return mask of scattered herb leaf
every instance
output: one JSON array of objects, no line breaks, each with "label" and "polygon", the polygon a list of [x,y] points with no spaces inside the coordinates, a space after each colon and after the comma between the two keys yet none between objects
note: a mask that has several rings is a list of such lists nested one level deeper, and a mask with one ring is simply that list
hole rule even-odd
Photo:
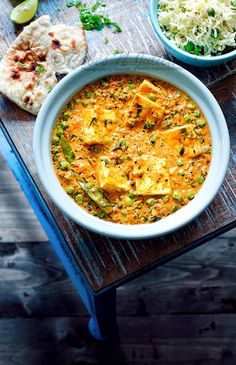
[{"label": "scattered herb leaf", "polygon": [[45,70],[44,66],[40,64],[38,64],[36,68],[37,75],[38,74],[43,73]]},{"label": "scattered herb leaf", "polygon": [[85,30],[89,31],[90,30],[95,30],[93,29],[100,31],[105,27],[113,27],[113,33],[118,33],[122,32],[122,30],[120,26],[115,22],[111,20],[108,16],[105,16],[99,13],[96,13],[97,9],[101,7],[107,6],[99,1],[98,1],[91,7],[90,8],[81,2],[83,1],[74,0],[70,0],[66,3],[67,7],[75,7],[79,10],[81,23],[83,24]]}]

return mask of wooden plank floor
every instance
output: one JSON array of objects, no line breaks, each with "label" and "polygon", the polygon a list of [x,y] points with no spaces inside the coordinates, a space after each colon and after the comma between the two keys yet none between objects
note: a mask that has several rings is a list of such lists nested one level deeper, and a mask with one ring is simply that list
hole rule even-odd
[{"label": "wooden plank floor", "polygon": [[236,231],[232,231],[175,260],[129,284],[118,289],[118,321],[120,332],[120,338],[108,344],[103,344],[92,339],[87,330],[88,315],[85,309],[53,251],[47,239],[5,162],[0,157],[0,335],[0,365],[87,365],[91,364],[152,365],[235,365],[236,361]]}]

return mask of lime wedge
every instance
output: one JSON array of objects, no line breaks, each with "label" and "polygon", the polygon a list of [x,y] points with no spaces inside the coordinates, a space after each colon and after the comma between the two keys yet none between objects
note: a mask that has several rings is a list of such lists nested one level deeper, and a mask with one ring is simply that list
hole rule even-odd
[{"label": "lime wedge", "polygon": [[25,0],[13,9],[10,16],[10,19],[14,22],[18,24],[22,24],[27,22],[31,20],[35,14],[37,10],[38,4],[38,0]]}]

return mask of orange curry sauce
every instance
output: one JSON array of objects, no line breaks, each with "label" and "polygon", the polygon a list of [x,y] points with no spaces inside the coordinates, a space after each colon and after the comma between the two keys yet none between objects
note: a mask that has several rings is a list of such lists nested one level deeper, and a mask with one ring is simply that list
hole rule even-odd
[{"label": "orange curry sauce", "polygon": [[119,75],[100,80],[85,87],[70,101],[56,122],[52,135],[51,153],[56,174],[63,188],[78,205],[93,215],[108,221],[125,224],[152,223],[175,212],[194,198],[202,186],[207,175],[211,159],[211,138],[206,119],[196,103],[182,91],[165,82],[144,76],[128,75]]}]

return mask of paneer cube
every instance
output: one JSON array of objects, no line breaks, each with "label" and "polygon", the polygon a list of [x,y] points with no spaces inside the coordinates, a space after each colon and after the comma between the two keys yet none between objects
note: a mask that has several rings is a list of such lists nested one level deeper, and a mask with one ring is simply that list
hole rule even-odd
[{"label": "paneer cube", "polygon": [[166,159],[147,155],[143,155],[138,158],[135,162],[134,167],[134,175],[136,187],[136,193],[139,195],[166,195],[171,193],[171,188],[170,183],[169,172]]},{"label": "paneer cube", "polygon": [[108,156],[102,156],[98,161],[96,168],[100,188],[101,188],[107,191],[129,191],[131,187],[130,182],[126,174],[126,171],[124,167],[123,169],[123,165],[113,165]]},{"label": "paneer cube", "polygon": [[83,137],[84,143],[89,145],[98,144],[104,144],[104,135],[106,134],[106,130],[104,124],[104,123],[99,120],[98,121],[98,116],[94,109],[87,109],[84,111],[83,118]]},{"label": "paneer cube", "polygon": [[162,140],[171,147],[172,150],[175,150],[180,151],[181,148],[184,148],[184,154],[192,158],[197,157],[203,153],[201,143],[197,140],[197,136],[194,130],[194,125],[192,124],[182,126],[178,127],[160,133],[161,137]]},{"label": "paneer cube", "polygon": [[126,121],[126,124],[133,126],[139,122],[143,122],[155,125],[155,124],[159,124],[163,116],[164,112],[164,108],[157,102],[152,101],[150,100],[146,97],[141,94],[137,93],[134,97],[131,104]]},{"label": "paneer cube", "polygon": [[161,132],[161,135],[166,139],[178,141],[181,139],[183,140],[190,139],[194,139],[196,138],[196,134],[194,131],[194,125],[192,124],[189,124],[181,126],[171,129],[167,130],[163,132]]},{"label": "paneer cube", "polygon": [[116,120],[116,113],[113,111],[109,109],[104,109],[101,114],[102,114],[102,118],[104,122],[105,120],[115,122]]},{"label": "paneer cube", "polygon": [[[161,86],[157,87],[147,80],[144,80],[141,84],[138,90],[138,93],[144,94],[152,100],[156,102],[157,98],[162,99],[166,96],[167,92]],[[156,95],[156,99],[155,97]]]},{"label": "paneer cube", "polygon": [[191,158],[199,157],[199,156],[203,154],[203,148],[200,142],[196,142],[198,143],[195,143],[193,147],[187,147],[185,151],[185,155],[190,157]]}]

